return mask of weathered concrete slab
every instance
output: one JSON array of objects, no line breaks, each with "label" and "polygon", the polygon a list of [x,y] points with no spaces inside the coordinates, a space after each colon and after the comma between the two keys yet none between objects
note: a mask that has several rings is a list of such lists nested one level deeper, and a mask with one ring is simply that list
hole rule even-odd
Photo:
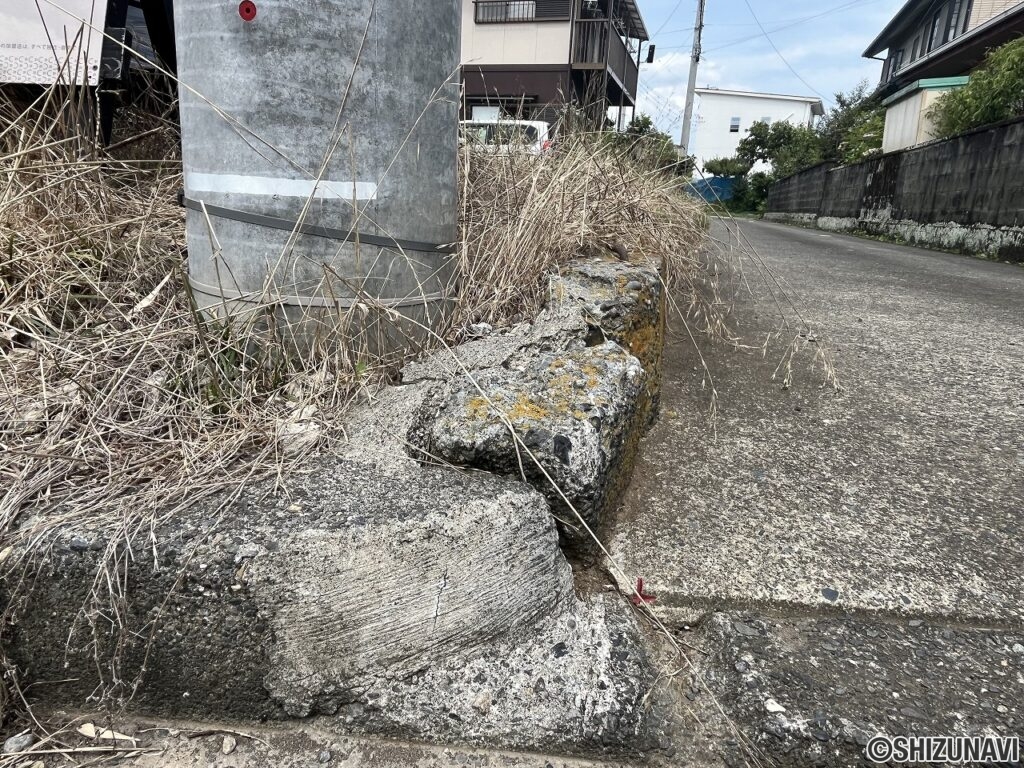
[{"label": "weathered concrete slab", "polygon": [[520,369],[538,355],[562,354],[583,349],[587,344],[591,328],[578,303],[561,302],[541,312],[534,322],[519,324],[511,328],[468,341],[451,348],[438,350],[420,361],[414,361],[406,365],[401,372],[403,385],[413,384],[425,381],[444,382],[465,374],[492,368],[504,367],[513,370]]},{"label": "weathered concrete slab", "polygon": [[646,373],[645,386],[640,408],[649,424],[656,417],[661,386],[667,312],[664,265],[593,259],[576,262],[551,281],[552,306],[561,308],[573,306],[582,307],[588,326],[596,333],[619,344],[637,358]]},{"label": "weathered concrete slab", "polygon": [[365,691],[360,704],[343,708],[338,714],[353,731],[411,737],[431,742],[494,745],[567,754],[641,755],[659,748],[667,740],[665,716],[660,698],[652,695],[657,674],[651,662],[628,604],[619,595],[582,600],[566,612],[536,625],[528,638],[490,644],[478,654],[441,660],[416,672],[403,686],[383,677]]},{"label": "weathered concrete slab", "polygon": [[941,627],[918,621],[868,622],[852,618],[772,618],[757,614],[713,614],[699,632],[687,636],[708,654],[693,654],[702,683],[689,682],[687,696],[698,708],[714,710],[713,696],[746,740],[723,728],[715,738],[722,765],[739,766],[756,756],[762,764],[785,766],[865,766],[864,747],[874,736],[1020,736],[1024,718],[1024,633]]},{"label": "weathered concrete slab", "polygon": [[[703,371],[689,339],[672,339],[666,353],[663,418],[646,439],[613,542],[613,552],[630,573],[643,576],[660,609],[680,622],[728,606],[879,614],[996,626],[1024,627],[1024,556],[1018,533],[1024,520],[1024,342],[1024,271],[1017,267],[773,225],[746,222],[741,225],[765,262],[795,293],[794,300],[833,354],[844,391],[821,388],[822,373],[811,369],[815,343],[796,361],[794,386],[785,391],[781,377],[772,380],[782,352],[738,351],[710,344],[700,346],[719,391],[720,419],[712,425]],[[778,326],[767,295],[750,302],[741,293],[736,315],[748,339],[761,339]]]},{"label": "weathered concrete slab", "polygon": [[[522,478],[546,495],[566,534],[576,542],[589,540],[565,502],[563,495],[593,529],[599,526],[609,510],[617,504],[630,477],[639,439],[656,415],[665,322],[664,280],[655,266],[612,259],[582,259],[551,279],[551,297],[548,307],[533,324],[526,324],[435,354],[403,371],[403,383],[436,382],[412,420],[406,439],[414,456]],[[540,468],[517,445],[505,419],[540,462]]]},{"label": "weathered concrete slab", "polygon": [[[563,493],[591,527],[597,524],[608,503],[617,497],[612,489],[625,487],[620,470],[631,469],[631,456],[640,433],[638,407],[645,375],[638,361],[613,342],[565,353],[536,356],[514,371],[503,367],[485,369],[471,376],[461,376],[435,390],[425,399],[408,434],[410,444],[428,456],[437,457],[454,464],[511,476],[521,474],[547,497],[554,513],[571,524],[576,521],[563,500]],[[533,461],[509,431],[508,423],[539,463]],[[626,445],[632,435],[637,435],[632,446]],[[553,487],[545,472],[559,487]]]},{"label": "weathered concrete slab", "polygon": [[[269,483],[256,484],[227,506],[201,505],[160,527],[111,543],[80,530],[56,540],[34,575],[35,588],[16,614],[4,649],[44,694],[47,706],[81,707],[101,694],[131,701],[133,710],[165,716],[220,716],[247,720],[321,715],[341,731],[580,753],[635,752],[657,737],[658,715],[641,705],[655,677],[626,605],[578,600],[545,499],[524,484],[491,476],[398,463],[387,467],[351,460],[322,459],[277,490]],[[117,553],[106,569],[100,567],[108,545]]]},{"label": "weathered concrete slab", "polygon": [[[594,525],[626,486],[637,445],[653,407],[652,375],[614,337],[657,365],[661,342],[660,277],[649,269],[612,260],[571,269],[548,310],[533,322],[438,353],[404,371],[403,384],[375,394],[349,418],[348,437],[337,457],[321,457],[288,477],[254,484],[236,498],[218,497],[166,520],[151,531],[128,531],[115,542],[90,529],[63,532],[37,563],[31,594],[17,605],[6,641],[8,653],[45,692],[47,704],[77,707],[100,700],[165,717],[268,719],[319,717],[334,732],[591,755],[637,755],[664,747],[667,724],[655,673],[627,600],[576,596],[553,518],[563,502],[531,460],[522,456],[486,398],[506,415],[575,505]],[[420,465],[418,458],[487,472]]]}]

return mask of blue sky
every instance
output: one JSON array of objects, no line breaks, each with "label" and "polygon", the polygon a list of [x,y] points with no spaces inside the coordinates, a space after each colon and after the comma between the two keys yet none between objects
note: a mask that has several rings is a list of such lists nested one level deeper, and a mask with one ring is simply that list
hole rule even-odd
[{"label": "blue sky", "polygon": [[[822,94],[827,109],[835,92],[849,90],[866,78],[874,87],[880,75],[881,62],[860,58],[865,48],[905,2],[900,0],[707,0],[704,39],[704,56],[698,74],[698,86],[804,95]],[[649,113],[659,127],[677,138],[681,128],[697,0],[638,0],[657,52],[654,65],[641,64],[638,111]],[[755,21],[754,13],[768,34],[767,39]]]}]

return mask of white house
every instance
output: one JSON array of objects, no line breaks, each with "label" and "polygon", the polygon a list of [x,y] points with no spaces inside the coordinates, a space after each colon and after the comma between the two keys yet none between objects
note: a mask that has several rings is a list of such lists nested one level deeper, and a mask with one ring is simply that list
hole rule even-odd
[{"label": "white house", "polygon": [[[796,125],[811,126],[815,117],[825,114],[822,102],[818,97],[796,96],[705,88],[698,88],[695,118],[689,152],[696,157],[697,170],[702,170],[708,160],[735,155],[740,141],[755,122],[773,123],[783,121]],[[754,170],[767,170],[768,165],[758,163]]]}]

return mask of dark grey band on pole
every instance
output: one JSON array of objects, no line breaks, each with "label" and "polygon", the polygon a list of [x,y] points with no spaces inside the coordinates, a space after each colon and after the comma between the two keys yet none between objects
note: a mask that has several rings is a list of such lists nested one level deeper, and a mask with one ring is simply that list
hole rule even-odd
[{"label": "dark grey band on pole", "polygon": [[200,212],[205,212],[214,217],[231,220],[268,228],[297,232],[301,234],[359,243],[404,251],[453,253],[457,248],[452,244],[438,244],[400,239],[377,235],[362,234],[352,230],[319,226],[310,224],[203,203],[183,196],[182,201],[184,207]]},{"label": "dark grey band on pole", "polygon": [[391,308],[400,308],[426,305],[435,302],[444,301],[450,298],[441,293],[417,294],[402,298],[354,297],[337,298],[322,296],[273,295],[269,287],[265,290],[246,293],[222,287],[211,286],[189,278],[189,285],[196,292],[227,301],[270,306],[278,305],[304,307],[350,308],[361,304],[371,309],[378,307]]}]

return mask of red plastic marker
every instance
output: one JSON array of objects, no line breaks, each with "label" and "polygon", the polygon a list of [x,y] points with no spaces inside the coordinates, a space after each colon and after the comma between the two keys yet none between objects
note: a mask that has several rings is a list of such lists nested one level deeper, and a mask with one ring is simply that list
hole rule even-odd
[{"label": "red plastic marker", "polygon": [[637,579],[636,593],[631,598],[634,605],[649,604],[654,603],[656,599],[654,595],[645,593],[644,588],[644,582],[642,578]]},{"label": "red plastic marker", "polygon": [[257,8],[255,4],[252,0],[243,0],[238,7],[238,11],[240,16],[244,21],[249,22],[253,21],[256,17],[257,13]]}]

